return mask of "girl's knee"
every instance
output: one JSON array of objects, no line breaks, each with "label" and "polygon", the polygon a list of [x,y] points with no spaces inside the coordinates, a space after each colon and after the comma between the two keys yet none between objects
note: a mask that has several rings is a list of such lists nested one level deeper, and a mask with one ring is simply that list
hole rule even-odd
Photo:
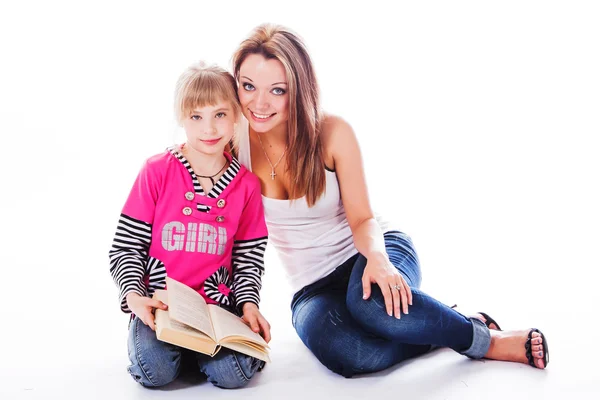
[{"label": "girl's knee", "polygon": [[164,386],[174,381],[177,377],[179,373],[179,363],[172,363],[166,364],[158,362],[147,362],[141,361],[134,363],[128,367],[128,371],[134,380],[145,387],[159,387]]},{"label": "girl's knee", "polygon": [[[204,366],[203,371],[207,376],[208,380],[214,385],[221,388],[230,389],[234,389],[241,388],[247,385],[253,377],[263,362],[250,356],[234,352],[230,352],[223,357],[215,357],[215,359],[211,360]],[[227,351],[222,348],[221,352]]]},{"label": "girl's knee", "polygon": [[128,371],[135,381],[146,387],[156,387],[163,386],[175,380],[179,373],[181,361],[181,351],[174,346],[165,343],[160,341],[156,338],[155,333],[136,318],[132,323],[128,346],[129,357],[131,364],[128,368]]}]

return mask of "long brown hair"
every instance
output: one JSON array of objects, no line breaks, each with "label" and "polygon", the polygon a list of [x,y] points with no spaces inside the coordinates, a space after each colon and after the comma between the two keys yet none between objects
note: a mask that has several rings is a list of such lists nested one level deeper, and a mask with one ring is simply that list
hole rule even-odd
[{"label": "long brown hair", "polygon": [[325,167],[321,136],[322,113],[319,100],[319,90],[315,73],[310,57],[302,40],[298,35],[283,26],[270,24],[263,24],[254,29],[248,38],[242,42],[233,57],[233,70],[235,79],[239,83],[240,66],[247,57],[252,54],[259,54],[268,59],[276,59],[283,64],[287,78],[289,98],[287,130],[288,150],[286,169],[290,176],[291,190],[290,197],[294,199],[306,195],[308,206],[313,206],[325,190]]}]

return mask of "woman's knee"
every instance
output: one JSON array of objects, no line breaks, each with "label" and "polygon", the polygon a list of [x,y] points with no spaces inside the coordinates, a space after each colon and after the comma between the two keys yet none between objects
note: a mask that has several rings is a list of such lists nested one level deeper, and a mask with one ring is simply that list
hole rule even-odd
[{"label": "woman's knee", "polygon": [[346,295],[346,306],[351,316],[364,328],[368,328],[370,325],[379,320],[382,315],[388,316],[386,309],[385,300],[379,288],[376,284],[372,284],[370,297],[366,301],[363,297],[363,288],[361,282],[351,282],[349,283]]},{"label": "woman's knee", "polygon": [[366,301],[362,297],[362,288],[358,287],[353,288],[349,285],[347,296],[347,309],[354,320],[366,331],[376,336],[390,340],[402,342],[408,339],[413,339],[415,335],[419,335],[424,325],[424,319],[428,317],[428,313],[424,313],[421,305],[422,301],[420,292],[414,288],[413,295],[413,305],[409,306],[410,314],[402,314],[399,320],[394,315],[390,316],[387,312],[385,300],[379,288],[374,285],[371,292],[371,296]]},{"label": "woman's knee", "polygon": [[381,348],[377,351],[373,351],[373,347],[366,343],[355,343],[354,346],[345,348],[337,347],[333,347],[321,352],[317,355],[318,360],[327,368],[333,372],[346,378],[350,378],[356,375],[370,373],[382,370],[393,364],[393,354]]},{"label": "woman's knee", "polygon": [[322,317],[330,323],[312,323],[309,327],[296,324],[296,329],[302,341],[318,360],[323,365],[334,373],[349,378],[357,374],[367,373],[382,370],[393,363],[393,352],[386,351],[389,346],[383,339],[376,337],[362,329],[347,312],[340,312],[333,310]]},{"label": "woman's knee", "polygon": [[318,358],[321,363],[327,368],[331,371],[346,378],[350,378],[360,372],[360,365],[354,360],[348,358],[347,355],[335,354],[328,354],[327,357]]},{"label": "woman's knee", "polygon": [[386,250],[389,260],[402,275],[410,287],[415,288],[419,288],[421,284],[421,270],[418,256],[410,237],[402,232],[395,231],[384,234]]}]

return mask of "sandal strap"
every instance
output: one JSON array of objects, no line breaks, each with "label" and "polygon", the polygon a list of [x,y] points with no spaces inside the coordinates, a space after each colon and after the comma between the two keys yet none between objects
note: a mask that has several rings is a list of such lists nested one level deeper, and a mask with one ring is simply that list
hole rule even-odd
[{"label": "sandal strap", "polygon": [[490,325],[495,323],[497,330],[502,331],[502,330],[497,322],[490,316],[484,312],[479,311],[478,313],[483,316],[486,321],[485,320],[485,325],[491,330]]}]

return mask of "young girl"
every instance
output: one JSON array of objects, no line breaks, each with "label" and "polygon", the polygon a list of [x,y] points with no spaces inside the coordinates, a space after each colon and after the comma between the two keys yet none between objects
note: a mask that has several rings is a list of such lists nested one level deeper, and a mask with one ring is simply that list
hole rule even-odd
[{"label": "young girl", "polygon": [[110,254],[110,271],[120,291],[121,311],[133,313],[129,329],[128,351],[131,362],[128,370],[135,380],[146,387],[163,386],[173,381],[180,372],[183,352],[193,354],[197,360],[198,369],[217,387],[236,388],[245,385],[263,363],[259,360],[224,348],[213,358],[160,341],[156,338],[153,312],[155,308],[167,309],[167,305],[151,298],[155,290],[164,288],[167,275],[197,290],[209,304],[217,304],[243,316],[245,322],[269,342],[271,328],[258,309],[264,253],[267,240],[259,180],[225,150],[232,140],[240,113],[235,80],[225,69],[200,63],[187,69],[177,82],[175,108],[176,115],[186,134],[187,141],[148,159],[140,171],[121,214]]}]

